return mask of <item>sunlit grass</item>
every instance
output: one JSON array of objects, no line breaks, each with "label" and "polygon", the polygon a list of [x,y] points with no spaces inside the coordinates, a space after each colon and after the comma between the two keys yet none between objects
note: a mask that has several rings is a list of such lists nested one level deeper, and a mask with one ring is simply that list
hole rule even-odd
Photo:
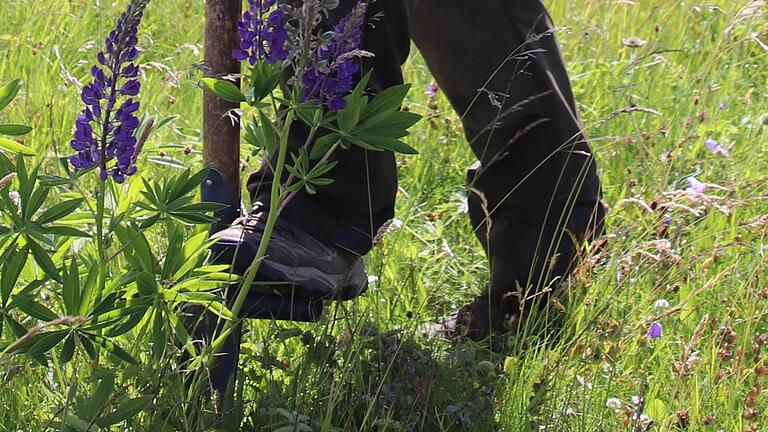
[{"label": "sunlit grass", "polygon": [[[277,408],[307,416],[314,428],[325,430],[535,430],[568,431],[699,430],[756,431],[766,417],[764,335],[768,334],[768,264],[766,256],[768,181],[768,51],[768,23],[765,3],[739,2],[556,0],[548,1],[569,68],[581,115],[601,168],[606,202],[610,207],[608,246],[587,259],[569,283],[563,337],[549,345],[523,334],[503,356],[467,342],[459,345],[419,335],[419,326],[456,309],[487,284],[485,259],[465,215],[464,171],[473,161],[457,118],[442,95],[431,103],[423,90],[432,77],[416,53],[405,66],[406,78],[414,84],[408,108],[427,116],[410,139],[421,155],[401,158],[397,221],[368,258],[368,272],[374,277],[371,291],[357,302],[340,305],[321,324],[252,323],[241,354],[245,430],[270,430],[287,424]],[[0,81],[22,78],[23,92],[1,119],[35,127],[23,141],[41,154],[50,173],[60,170],[55,157],[69,152],[69,135],[79,104],[77,82],[84,82],[98,46],[125,2],[10,0],[0,7]],[[140,41],[144,61],[142,101],[148,116],[179,116],[148,143],[142,176],[159,176],[173,164],[200,165],[201,90],[197,88],[202,45],[203,1],[155,1],[150,5]],[[42,430],[64,405],[72,368],[83,370],[77,392],[86,395],[92,390],[84,357],[65,366],[58,366],[54,352],[50,368],[39,367],[20,357],[0,371],[0,430]],[[120,370],[121,392],[158,394],[155,408],[130,422],[135,430],[192,430],[200,425],[183,423],[181,386],[174,365],[178,357],[167,357],[162,364]],[[652,321],[663,324],[664,337],[651,342],[645,334]],[[708,185],[703,195],[684,192],[691,176]],[[729,150],[729,158],[707,150],[705,140],[714,139]],[[244,147],[246,170],[257,167]]]}]

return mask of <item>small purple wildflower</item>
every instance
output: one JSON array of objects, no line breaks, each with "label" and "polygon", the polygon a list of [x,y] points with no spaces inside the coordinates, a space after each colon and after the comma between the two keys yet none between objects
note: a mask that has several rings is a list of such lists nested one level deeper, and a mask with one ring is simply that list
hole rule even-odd
[{"label": "small purple wildflower", "polygon": [[647,337],[652,340],[656,340],[662,338],[663,334],[662,329],[662,325],[658,322],[653,322],[649,328],[649,329],[647,333]]},{"label": "small purple wildflower", "polygon": [[699,181],[699,180],[692,176],[687,179],[688,186],[687,191],[696,193],[701,194],[705,193],[706,189],[706,184]]},{"label": "small purple wildflower", "polygon": [[260,59],[269,64],[285,61],[289,54],[285,46],[289,31],[285,27],[285,12],[279,8],[270,11],[276,4],[278,0],[248,0],[248,10],[244,12],[237,25],[241,40],[240,48],[233,51],[233,57],[239,61],[247,61],[254,66]]},{"label": "small purple wildflower", "polygon": [[322,104],[326,104],[331,111],[337,111],[342,109],[347,105],[344,97],[350,93],[354,85],[354,75],[360,71],[360,66],[356,58],[370,54],[360,50],[362,31],[367,9],[367,2],[361,2],[333,28],[334,37],[326,42],[322,42],[311,55],[309,63],[302,79],[304,90],[300,101],[314,100]]},{"label": "small purple wildflower", "polygon": [[[81,99],[85,107],[76,120],[75,131],[71,146],[78,154],[69,159],[75,169],[86,169],[96,166],[100,166],[100,179],[105,182],[110,176],[118,183],[124,182],[126,176],[136,173],[135,161],[137,140],[135,134],[140,122],[134,114],[140,106],[139,102],[134,100],[129,96],[138,96],[141,86],[137,78],[140,69],[133,63],[139,55],[136,45],[138,41],[137,30],[149,0],[132,0],[119,18],[115,27],[105,40],[105,50],[97,55],[98,64],[91,68],[92,82],[84,87],[81,93]],[[117,161],[110,167],[106,164],[113,160]],[[129,97],[118,104],[121,97]]]},{"label": "small purple wildflower", "polygon": [[708,139],[706,142],[706,146],[709,151],[719,154],[725,157],[729,157],[730,154],[728,149],[727,149],[722,146],[716,141],[712,139]]},{"label": "small purple wildflower", "polygon": [[430,97],[436,97],[439,90],[439,85],[433,82],[427,85],[426,88],[425,94],[429,96]]},{"label": "small purple wildflower", "polygon": [[671,226],[672,222],[672,218],[669,214],[665,214],[664,217],[663,224],[667,227]]}]

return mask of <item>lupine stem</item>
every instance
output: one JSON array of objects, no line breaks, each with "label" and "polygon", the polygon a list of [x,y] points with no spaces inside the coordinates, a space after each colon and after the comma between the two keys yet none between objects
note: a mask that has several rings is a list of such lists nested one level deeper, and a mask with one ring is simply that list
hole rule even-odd
[{"label": "lupine stem", "polygon": [[106,182],[98,181],[97,199],[96,224],[97,236],[96,240],[97,244],[98,262],[98,290],[95,299],[97,301],[101,299],[106,286],[106,263],[107,265],[105,246],[106,248],[106,242],[104,236],[104,220],[105,206]]},{"label": "lupine stem", "polygon": [[[271,187],[271,193],[270,208],[265,225],[261,241],[253,261],[249,267],[245,277],[238,290],[237,295],[231,309],[232,314],[234,318],[225,322],[223,329],[216,339],[211,344],[211,351],[206,363],[209,369],[213,366],[213,361],[227,339],[240,321],[239,315],[251,286],[254,281],[264,257],[275,225],[281,209],[281,180],[286,159],[289,133],[295,117],[294,111],[289,109],[281,132],[278,150],[278,159],[274,169],[274,175]],[[192,386],[192,390],[196,387]]]}]

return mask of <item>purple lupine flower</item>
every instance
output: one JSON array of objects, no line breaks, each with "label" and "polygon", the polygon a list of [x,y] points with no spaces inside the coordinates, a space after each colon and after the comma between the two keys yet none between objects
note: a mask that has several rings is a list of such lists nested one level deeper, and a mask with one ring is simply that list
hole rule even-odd
[{"label": "purple lupine flower", "polygon": [[647,337],[652,340],[660,339],[663,335],[662,329],[662,325],[658,322],[653,322],[649,328],[647,333]]},{"label": "purple lupine flower", "polygon": [[687,191],[701,194],[705,193],[706,189],[706,184],[699,181],[699,180],[692,176],[687,179],[688,186]]},{"label": "purple lupine flower", "polygon": [[240,48],[233,50],[233,57],[239,61],[247,60],[252,65],[262,60],[269,64],[285,61],[289,53],[285,46],[289,31],[285,27],[285,12],[279,8],[271,10],[278,0],[248,0],[249,7],[243,14],[237,25],[241,41]]},{"label": "purple lupine flower", "polygon": [[712,139],[708,139],[705,144],[708,150],[715,153],[719,154],[725,157],[727,157],[730,155],[729,150],[725,148],[716,141]]},{"label": "purple lupine flower", "polygon": [[100,166],[100,179],[105,182],[110,176],[118,183],[124,182],[126,176],[136,173],[135,156],[137,140],[135,135],[140,122],[135,113],[139,107],[139,102],[130,97],[138,95],[141,85],[137,78],[139,69],[134,62],[139,54],[136,45],[138,41],[137,30],[149,0],[131,0],[126,10],[120,16],[115,27],[109,34],[105,41],[105,50],[96,55],[99,65],[93,66],[91,70],[92,82],[84,87],[81,93],[81,99],[85,107],[76,120],[75,131],[71,147],[78,153],[69,160],[76,169],[86,169],[96,166]]},{"label": "purple lupine flower", "polygon": [[300,101],[313,100],[326,105],[332,111],[342,110],[346,105],[345,96],[349,94],[354,86],[354,75],[360,71],[360,64],[356,58],[371,55],[360,48],[362,37],[362,31],[367,9],[367,2],[361,2],[333,28],[334,37],[327,41],[322,42],[312,54],[306,70],[303,75],[302,80],[304,91]]}]

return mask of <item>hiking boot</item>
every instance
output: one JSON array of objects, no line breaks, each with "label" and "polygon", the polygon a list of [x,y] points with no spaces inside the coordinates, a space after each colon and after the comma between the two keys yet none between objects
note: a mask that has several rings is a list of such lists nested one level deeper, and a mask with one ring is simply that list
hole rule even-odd
[{"label": "hiking boot", "polygon": [[426,335],[437,335],[453,339],[463,337],[478,341],[485,339],[491,336],[502,336],[508,333],[513,333],[518,330],[520,313],[518,309],[512,306],[506,301],[501,300],[495,301],[489,301],[488,295],[484,294],[476,297],[474,301],[463,306],[454,314],[442,317],[437,322],[424,325],[420,331]]},{"label": "hiking boot", "polygon": [[[293,294],[316,299],[327,299],[348,300],[358,296],[367,290],[368,280],[361,257],[333,245],[324,244],[285,218],[278,218],[269,241],[265,256],[259,268],[254,288],[261,291],[272,292],[287,296]],[[268,213],[257,203],[249,215],[239,218],[228,228],[215,234],[216,242],[211,248],[216,264],[232,264],[232,273],[245,274],[255,257],[263,235]]]}]

